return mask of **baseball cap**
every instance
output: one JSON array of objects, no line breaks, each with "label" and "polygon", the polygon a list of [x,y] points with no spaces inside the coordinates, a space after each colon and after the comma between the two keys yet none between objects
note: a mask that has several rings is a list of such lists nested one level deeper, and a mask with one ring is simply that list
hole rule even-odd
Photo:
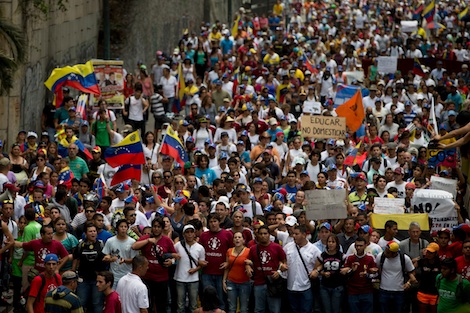
[{"label": "baseball cap", "polygon": [[397,252],[399,251],[399,247],[398,243],[397,243],[394,241],[389,241],[386,246],[391,252]]},{"label": "baseball cap", "polygon": [[76,108],[73,106],[69,108],[68,111],[72,111],[76,112]]},{"label": "baseball cap", "polygon": [[332,227],[330,223],[326,222],[325,222],[320,225],[320,229],[324,227],[325,228],[330,231],[332,230]]},{"label": "baseball cap", "polygon": [[395,167],[394,173],[402,175],[406,174],[404,172],[404,169],[401,167],[397,167],[396,169]]},{"label": "baseball cap", "polygon": [[432,253],[438,252],[440,247],[439,246],[437,243],[433,242],[431,242],[426,248],[426,250]]},{"label": "baseball cap", "polygon": [[52,261],[53,262],[58,262],[59,260],[57,255],[55,254],[47,254],[44,258],[44,263],[47,263]]},{"label": "baseball cap", "polygon": [[362,173],[357,174],[355,178],[358,179],[360,179],[367,182],[367,179],[365,175],[363,174],[365,173],[360,172]]},{"label": "baseball cap", "polygon": [[191,230],[191,229],[195,231],[195,227],[193,225],[189,224],[187,225],[185,225],[183,229],[183,233],[187,231],[187,230]]},{"label": "baseball cap", "polygon": [[39,136],[35,133],[37,132],[31,131],[27,133],[27,138],[33,137],[37,139],[38,137]]},{"label": "baseball cap", "polygon": [[308,171],[305,170],[301,172],[300,175],[300,176],[304,175],[309,176],[309,175]]},{"label": "baseball cap", "polygon": [[228,159],[228,156],[226,152],[221,152],[218,159],[220,160],[221,159]]},{"label": "baseball cap", "polygon": [[258,183],[262,183],[263,181],[263,179],[259,177],[255,177],[253,181],[253,184]]},{"label": "baseball cap", "polygon": [[361,225],[363,226],[359,227],[358,231],[363,231],[363,232],[371,234],[373,231],[372,227],[368,225]]},{"label": "baseball cap", "polygon": [[405,186],[406,189],[411,189],[415,190],[416,189],[416,185],[412,182],[408,182]]},{"label": "baseball cap", "polygon": [[248,192],[248,189],[246,185],[241,185],[237,188],[237,192],[241,192],[240,191],[244,192]]},{"label": "baseball cap", "polygon": [[101,148],[99,146],[95,146],[92,150],[92,152],[99,153],[101,153]]},{"label": "baseball cap", "polygon": [[448,116],[456,116],[457,114],[454,110],[450,110],[448,113]]},{"label": "baseball cap", "polygon": [[272,117],[269,119],[269,125],[277,125],[277,121],[276,118]]},{"label": "baseball cap", "polygon": [[337,170],[337,168],[335,164],[331,164],[327,167],[327,171],[330,171]]},{"label": "baseball cap", "polygon": [[285,224],[289,226],[295,226],[297,223],[297,219],[293,216],[288,216],[286,219],[286,220]]},{"label": "baseball cap", "polygon": [[78,282],[83,282],[83,279],[79,277],[77,273],[72,271],[66,271],[61,275],[63,283],[64,282],[68,282],[76,280]]},{"label": "baseball cap", "polygon": [[181,196],[177,197],[176,197],[172,199],[174,201],[172,202],[179,203],[181,205],[183,205],[187,203],[189,201],[185,198],[187,197]]},{"label": "baseball cap", "polygon": [[440,233],[446,233],[450,235],[451,233],[451,231],[447,228],[443,228],[438,231],[437,232],[438,236]]}]

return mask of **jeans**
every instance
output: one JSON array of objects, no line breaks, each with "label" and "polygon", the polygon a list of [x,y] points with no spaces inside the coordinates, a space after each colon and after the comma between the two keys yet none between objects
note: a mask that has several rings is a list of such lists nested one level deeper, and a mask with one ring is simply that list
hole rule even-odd
[{"label": "jeans", "polygon": [[77,295],[80,299],[81,304],[84,308],[88,306],[90,301],[92,305],[94,313],[101,313],[103,308],[104,302],[104,294],[98,291],[95,280],[85,280],[78,284],[77,291]]},{"label": "jeans", "polygon": [[340,286],[332,288],[321,285],[320,290],[320,294],[323,312],[336,313],[340,313],[340,310],[342,302],[344,287]]},{"label": "jeans", "polygon": [[255,309],[255,313],[266,313],[266,307],[268,307],[270,313],[281,313],[281,298],[279,297],[275,298],[268,295],[267,287],[264,283],[264,285],[254,286]]},{"label": "jeans", "polygon": [[199,281],[193,282],[180,282],[176,281],[177,301],[177,313],[184,313],[185,311],[186,295],[188,295],[189,303],[189,311],[194,312],[197,307],[197,301],[198,293]]},{"label": "jeans", "polygon": [[167,100],[168,98],[168,102],[169,103],[165,104],[165,113],[172,113],[173,111],[173,106],[175,98],[176,97],[168,97]]},{"label": "jeans", "polygon": [[404,302],[404,292],[402,291],[388,291],[380,289],[380,294],[379,298],[381,310],[382,313],[392,313],[401,312]]},{"label": "jeans", "polygon": [[312,291],[310,288],[304,291],[288,291],[288,298],[293,312],[298,313],[311,313],[313,309],[313,302],[314,300]]},{"label": "jeans", "polygon": [[223,289],[223,285],[222,281],[223,279],[223,275],[219,275],[203,274],[202,277],[202,281],[203,289],[207,287],[207,286],[211,286],[215,288],[217,292],[217,295],[219,299],[219,308],[223,310],[225,310],[224,294]]},{"label": "jeans", "polygon": [[166,313],[168,302],[168,281],[164,281],[158,282],[150,280],[144,280],[144,282],[148,288],[149,296],[149,304],[150,306],[148,312],[154,312],[154,305],[156,309],[156,313]]},{"label": "jeans", "polygon": [[349,305],[350,309],[350,313],[373,313],[373,293],[368,293],[370,294],[365,294],[349,295],[348,298]]},{"label": "jeans", "polygon": [[227,292],[229,308],[228,313],[237,313],[237,300],[239,299],[240,304],[240,308],[239,313],[248,313],[248,306],[251,290],[251,286],[253,284],[249,281],[244,283],[235,283],[227,280]]}]

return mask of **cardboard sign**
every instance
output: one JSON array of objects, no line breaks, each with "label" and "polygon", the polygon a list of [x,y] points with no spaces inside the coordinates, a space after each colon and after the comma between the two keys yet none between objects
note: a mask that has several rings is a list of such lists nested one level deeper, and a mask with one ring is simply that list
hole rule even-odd
[{"label": "cardboard sign", "polygon": [[456,198],[457,192],[457,180],[439,177],[437,176],[431,176],[431,184],[430,189],[437,190],[443,190],[448,192],[452,194],[454,199]]},{"label": "cardboard sign", "polygon": [[346,189],[342,189],[322,190],[313,190],[305,191],[306,203],[307,201],[306,210],[306,214],[307,218],[312,220],[335,219],[343,219],[347,217],[347,212],[346,205],[345,201],[347,193]]},{"label": "cardboard sign", "polygon": [[397,65],[398,61],[397,57],[393,57],[381,56],[377,58],[377,72],[385,74],[395,73],[397,70]]},{"label": "cardboard sign", "polygon": [[375,197],[374,200],[374,210],[373,210],[375,214],[404,214],[405,208],[405,199],[403,198],[391,198]]},{"label": "cardboard sign", "polygon": [[431,231],[437,231],[443,227],[451,229],[458,224],[457,212],[454,208],[453,195],[447,191],[426,189],[417,189],[414,193],[411,204],[414,213],[427,213],[431,220]]},{"label": "cardboard sign", "polygon": [[124,82],[123,61],[101,60],[92,60],[95,74],[97,80],[101,91],[102,98],[104,98],[109,105],[109,108],[123,108],[124,102]]},{"label": "cardboard sign", "polygon": [[346,118],[340,117],[335,117],[315,115],[303,115],[301,122],[301,132],[304,137],[313,138],[325,138],[344,139],[346,134]]},{"label": "cardboard sign", "polygon": [[406,21],[400,21],[402,32],[409,33],[410,33],[414,32],[418,30],[418,21],[414,20],[410,20]]}]

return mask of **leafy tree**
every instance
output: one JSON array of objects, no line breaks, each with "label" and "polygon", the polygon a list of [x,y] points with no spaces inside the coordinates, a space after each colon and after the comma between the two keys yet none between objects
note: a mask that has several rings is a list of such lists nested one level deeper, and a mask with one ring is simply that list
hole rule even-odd
[{"label": "leafy tree", "polygon": [[26,55],[26,39],[22,30],[8,21],[0,18],[0,42],[5,42],[5,45],[0,46],[0,95],[8,94],[12,88],[14,75],[20,64],[25,61]]}]

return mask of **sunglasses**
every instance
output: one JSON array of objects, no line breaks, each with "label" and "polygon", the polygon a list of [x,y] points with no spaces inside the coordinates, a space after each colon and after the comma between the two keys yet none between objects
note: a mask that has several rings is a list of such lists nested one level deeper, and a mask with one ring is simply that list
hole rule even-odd
[{"label": "sunglasses", "polygon": [[129,217],[136,217],[137,214],[133,213],[135,214],[130,214]]},{"label": "sunglasses", "polygon": [[184,182],[182,181],[176,181],[175,184],[184,184]]},{"label": "sunglasses", "polygon": [[155,178],[161,179],[161,176],[154,176],[151,178],[155,179],[157,179]]},{"label": "sunglasses", "polygon": [[171,176],[164,176],[165,179],[171,178]]}]

